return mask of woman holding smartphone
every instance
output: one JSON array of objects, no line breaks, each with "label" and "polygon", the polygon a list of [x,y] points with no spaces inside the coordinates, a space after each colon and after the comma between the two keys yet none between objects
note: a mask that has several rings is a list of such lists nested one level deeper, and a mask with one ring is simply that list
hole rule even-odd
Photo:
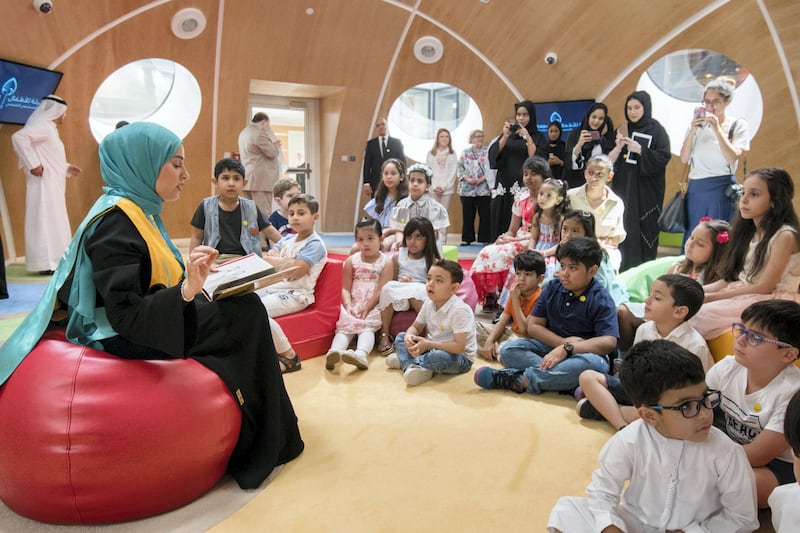
[{"label": "woman holding smartphone", "polygon": [[688,190],[686,196],[688,219],[687,230],[683,238],[684,244],[694,228],[704,216],[728,221],[732,218],[734,205],[738,198],[730,187],[737,182],[735,176],[739,157],[749,149],[749,131],[746,121],[726,115],[726,110],[732,99],[736,81],[726,77],[720,77],[708,83],[704,88],[702,106],[696,108],[680,153],[681,160],[690,165]]},{"label": "woman holding smartphone", "polygon": [[670,141],[667,132],[659,122],[652,118],[651,98],[646,91],[636,91],[627,96],[625,112],[627,122],[617,130],[615,146],[608,155],[615,164],[615,176],[611,186],[624,203],[624,227],[628,236],[619,246],[622,256],[620,272],[656,258],[660,232],[657,223],[662,208],[665,189],[665,169],[671,158]]},{"label": "woman holding smartphone", "polygon": [[491,236],[492,241],[508,229],[516,193],[528,189],[522,185],[522,169],[524,161],[535,154],[547,159],[547,140],[543,134],[537,131],[535,106],[529,99],[515,104],[515,116],[506,119],[502,133],[489,148],[489,161],[490,167],[497,170],[495,186],[491,208]]},{"label": "woman holding smartphone", "polygon": [[607,154],[615,147],[615,135],[613,123],[608,114],[608,109],[605,104],[597,102],[591,105],[583,119],[579,128],[571,131],[566,142],[563,173],[562,177],[568,182],[570,188],[581,187],[585,182],[584,176],[585,164],[592,156],[602,153]]}]

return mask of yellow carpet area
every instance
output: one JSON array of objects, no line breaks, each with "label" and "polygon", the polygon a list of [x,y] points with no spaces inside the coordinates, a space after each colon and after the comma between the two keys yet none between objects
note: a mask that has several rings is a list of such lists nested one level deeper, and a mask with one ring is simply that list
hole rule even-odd
[{"label": "yellow carpet area", "polygon": [[578,419],[574,398],[550,393],[539,396],[482,390],[473,383],[472,373],[454,376],[435,376],[431,382],[408,388],[398,371],[386,368],[383,357],[372,356],[369,370],[362,372],[349,365],[326,371],[323,357],[304,361],[302,371],[284,377],[300,420],[306,451],[238,512],[211,530],[216,533],[250,531],[310,532],[449,531],[453,532],[518,530],[543,531],[552,505],[560,495],[581,495],[597,463],[598,450],[613,431],[607,424]]}]

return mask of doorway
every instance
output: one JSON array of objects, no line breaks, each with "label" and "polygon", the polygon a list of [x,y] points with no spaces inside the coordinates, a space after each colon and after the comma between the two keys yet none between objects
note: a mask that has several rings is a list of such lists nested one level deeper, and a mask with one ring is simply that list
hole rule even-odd
[{"label": "doorway", "polygon": [[318,103],[317,99],[289,98],[276,96],[250,95],[249,118],[258,112],[265,112],[270,118],[270,124],[276,136],[281,142],[282,153],[286,168],[281,177],[295,179],[303,192],[318,197],[320,188],[315,171],[318,167],[319,151]]}]

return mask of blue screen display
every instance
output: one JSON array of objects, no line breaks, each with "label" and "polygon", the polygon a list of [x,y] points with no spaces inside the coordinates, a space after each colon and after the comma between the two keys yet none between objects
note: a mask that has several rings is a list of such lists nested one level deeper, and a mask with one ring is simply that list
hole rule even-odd
[{"label": "blue screen display", "polygon": [[574,129],[580,127],[581,122],[589,108],[595,102],[592,98],[582,100],[572,100],[535,103],[537,122],[537,129],[547,137],[547,130],[550,123],[555,120],[561,122],[563,130],[562,140],[566,140],[568,133]]},{"label": "blue screen display", "polygon": [[0,59],[0,123],[18,124],[24,125],[28,117],[39,105],[43,97],[54,93],[62,77],[62,73],[6,60]]}]

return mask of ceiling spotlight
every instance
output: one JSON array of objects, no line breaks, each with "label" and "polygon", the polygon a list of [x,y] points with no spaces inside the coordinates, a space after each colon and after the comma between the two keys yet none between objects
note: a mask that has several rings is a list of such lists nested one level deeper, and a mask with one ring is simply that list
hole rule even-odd
[{"label": "ceiling spotlight", "polygon": [[414,46],[414,52],[416,59],[423,63],[431,64],[440,60],[443,54],[443,46],[441,42],[438,38],[430,36],[425,36],[417,40]]},{"label": "ceiling spotlight", "polygon": [[176,12],[171,21],[171,29],[174,35],[181,39],[191,39],[200,35],[204,30],[206,26],[206,19],[204,15],[199,9],[193,8],[185,8]]}]

